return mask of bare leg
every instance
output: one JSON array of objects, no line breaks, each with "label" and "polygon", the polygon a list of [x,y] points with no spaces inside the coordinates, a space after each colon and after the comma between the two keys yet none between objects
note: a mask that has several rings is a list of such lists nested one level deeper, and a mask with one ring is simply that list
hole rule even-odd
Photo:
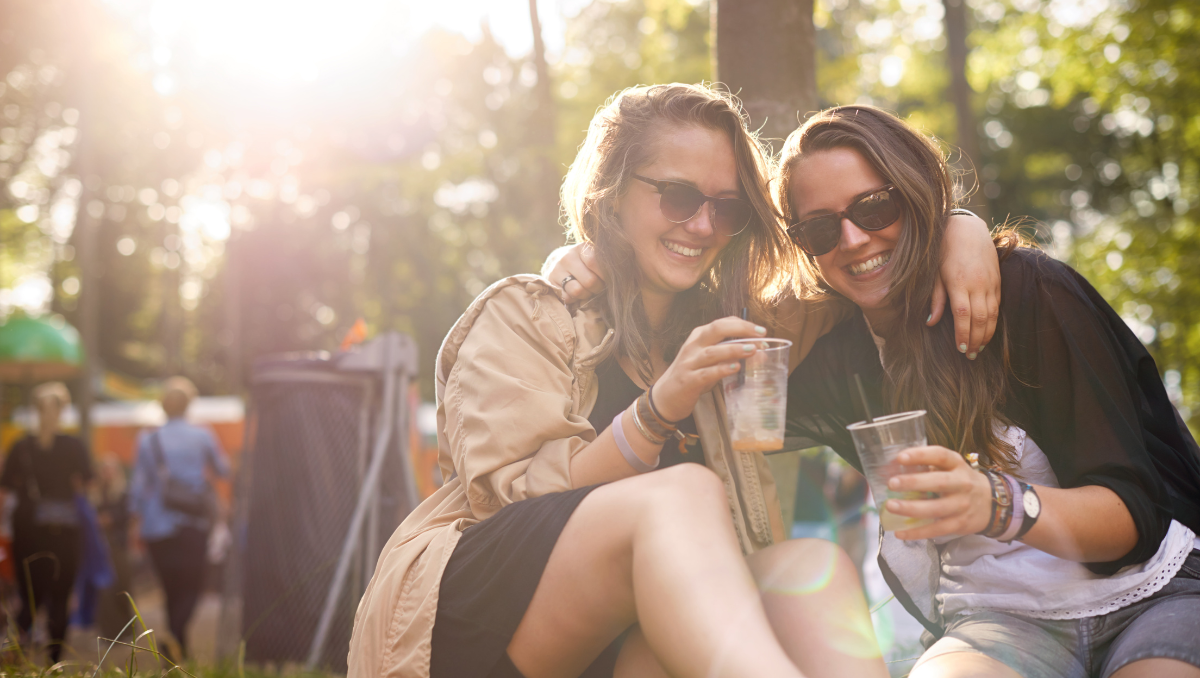
[{"label": "bare leg", "polygon": [[[888,675],[875,638],[868,608],[855,573],[855,566],[840,548],[826,540],[802,539],[778,544],[749,557],[749,563],[758,585],[765,610],[776,637],[793,662],[806,676],[819,677],[829,676],[884,677]],[[666,674],[636,626],[626,638],[616,668],[617,678],[665,678]]]},{"label": "bare leg", "polygon": [[1200,668],[1179,660],[1164,658],[1150,658],[1133,662],[1123,667],[1113,674],[1112,678],[1200,678]]},{"label": "bare leg", "polygon": [[799,539],[780,543],[750,556],[749,563],[759,587],[766,612],[777,638],[796,666],[808,676],[819,677],[859,676],[863,678],[888,675],[874,632],[868,605],[863,595],[854,564],[843,550],[834,543],[819,539]]},{"label": "bare leg", "polygon": [[911,678],[1021,678],[1020,675],[1004,664],[988,656],[967,652],[957,652],[939,656],[918,666],[909,674]]},{"label": "bare leg", "polygon": [[696,464],[685,464],[662,471],[614,482],[594,490],[574,511],[553,550],[535,594],[507,650],[515,666],[528,678],[548,678],[578,674],[622,631],[637,622],[647,643],[668,673],[685,678],[718,678],[744,676],[801,676],[774,637],[731,525],[723,485],[712,472]]}]

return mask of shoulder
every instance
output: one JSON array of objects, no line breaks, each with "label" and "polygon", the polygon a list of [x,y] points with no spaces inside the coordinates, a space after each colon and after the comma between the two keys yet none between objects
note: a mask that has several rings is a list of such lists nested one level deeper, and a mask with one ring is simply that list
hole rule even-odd
[{"label": "shoulder", "polygon": [[[562,297],[562,292],[542,276],[523,274],[505,278],[488,287],[471,303],[446,335],[438,354],[437,378],[443,378],[457,359],[459,353],[473,331],[482,325],[489,331],[502,327],[508,328],[507,339],[545,345],[567,345],[573,341],[574,335],[572,315]],[[498,342],[500,348],[504,347],[505,337],[489,336],[487,340]]]},{"label": "shoulder", "polygon": [[1099,296],[1087,280],[1067,264],[1038,249],[1022,247],[1013,250],[1000,262],[1001,282],[1001,307],[1014,312],[1027,312],[1029,304],[1037,304],[1042,301],[1051,300],[1056,303],[1073,300],[1092,305]]}]

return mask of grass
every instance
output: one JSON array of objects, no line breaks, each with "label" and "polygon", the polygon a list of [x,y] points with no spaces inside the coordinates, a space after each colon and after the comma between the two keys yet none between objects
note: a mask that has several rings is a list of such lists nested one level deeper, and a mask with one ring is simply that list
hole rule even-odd
[{"label": "grass", "polygon": [[[160,645],[154,630],[147,626],[132,596],[125,593],[134,615],[116,636],[123,639],[129,631],[133,634],[133,640],[129,641],[97,637],[97,658],[95,662],[79,660],[64,660],[48,667],[39,663],[35,654],[21,644],[14,625],[10,622],[8,635],[0,648],[0,678],[47,678],[67,674],[92,678],[111,678],[141,676],[147,678],[165,678],[169,676],[181,678],[277,678],[282,675],[300,678],[332,678],[332,674],[287,668],[281,671],[245,666],[245,642],[240,643],[236,657],[233,661],[211,666],[199,666],[189,662],[179,665],[170,660],[168,651]],[[128,657],[120,663],[114,660],[114,650],[121,648],[120,656],[129,649]],[[178,647],[172,647],[174,656],[178,656]]]}]

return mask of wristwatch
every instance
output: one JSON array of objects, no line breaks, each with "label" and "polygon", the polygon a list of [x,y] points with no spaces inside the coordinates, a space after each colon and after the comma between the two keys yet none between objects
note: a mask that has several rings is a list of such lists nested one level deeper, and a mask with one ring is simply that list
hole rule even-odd
[{"label": "wristwatch", "polygon": [[1040,498],[1032,486],[1025,483],[1021,483],[1021,487],[1023,492],[1022,502],[1023,502],[1024,515],[1021,527],[1014,539],[1019,540],[1034,526],[1040,514],[1041,508]]}]

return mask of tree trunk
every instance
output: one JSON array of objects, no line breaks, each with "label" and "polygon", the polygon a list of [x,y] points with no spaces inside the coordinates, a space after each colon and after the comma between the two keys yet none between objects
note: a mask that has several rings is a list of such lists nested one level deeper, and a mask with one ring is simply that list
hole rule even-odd
[{"label": "tree trunk", "polygon": [[946,52],[950,74],[949,96],[955,107],[957,143],[961,156],[956,163],[964,173],[963,180],[965,190],[975,189],[967,206],[972,209],[990,224],[988,201],[982,190],[982,183],[979,177],[982,159],[977,120],[972,105],[973,92],[966,78],[966,64],[969,51],[966,42],[968,34],[965,0],[943,0],[945,12],[944,22],[947,40]]},{"label": "tree trunk", "polygon": [[813,23],[813,0],[714,0],[711,16],[714,40],[714,80],[723,83],[742,100],[754,127],[760,127],[762,138],[781,140],[774,144],[776,150],[806,115],[817,110],[815,27]]},{"label": "tree trunk", "polygon": [[545,48],[536,0],[529,0],[529,5],[533,42],[533,62],[536,70],[537,80],[534,90],[536,111],[530,122],[531,139],[538,145],[553,146],[555,142],[555,112]]}]

